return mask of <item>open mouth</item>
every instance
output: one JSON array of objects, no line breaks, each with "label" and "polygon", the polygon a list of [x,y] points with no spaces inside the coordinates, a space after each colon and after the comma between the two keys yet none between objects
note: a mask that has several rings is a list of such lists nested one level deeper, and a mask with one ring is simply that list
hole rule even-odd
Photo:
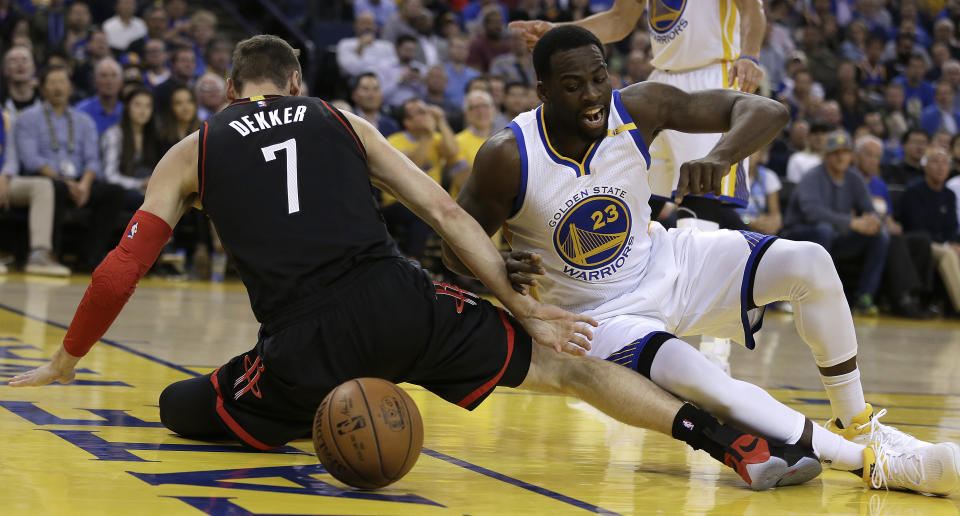
[{"label": "open mouth", "polygon": [[586,126],[591,129],[602,127],[604,124],[604,119],[605,109],[599,106],[587,110],[583,113],[582,118]]}]

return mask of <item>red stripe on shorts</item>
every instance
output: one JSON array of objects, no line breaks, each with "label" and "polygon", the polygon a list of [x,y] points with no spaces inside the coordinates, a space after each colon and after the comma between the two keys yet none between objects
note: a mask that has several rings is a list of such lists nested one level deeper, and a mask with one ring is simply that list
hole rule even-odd
[{"label": "red stripe on shorts", "polygon": [[514,346],[514,330],[512,326],[509,322],[503,309],[496,307],[506,330],[507,352],[504,364],[498,374],[482,385],[459,402],[456,405],[466,408],[475,401],[492,390],[497,384],[505,372],[510,362]]},{"label": "red stripe on shorts", "polygon": [[276,446],[269,446],[260,442],[244,430],[237,421],[235,421],[225,408],[222,395],[218,383],[218,376],[219,368],[212,373],[210,378],[217,395],[216,410],[219,416],[235,435],[249,445],[260,450],[271,450],[277,448]]}]

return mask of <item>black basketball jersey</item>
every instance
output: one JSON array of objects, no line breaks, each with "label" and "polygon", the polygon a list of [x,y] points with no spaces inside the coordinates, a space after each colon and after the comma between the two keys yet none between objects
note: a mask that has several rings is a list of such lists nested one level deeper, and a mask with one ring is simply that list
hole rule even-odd
[{"label": "black basketball jersey", "polygon": [[327,302],[335,301],[335,296],[375,260],[396,256],[394,247],[371,193],[365,149],[344,115],[318,98],[285,96],[260,96],[237,100],[202,124],[199,136],[199,194],[204,210],[211,218],[225,248],[230,252],[249,294],[254,316],[268,327],[280,327],[299,320]]}]

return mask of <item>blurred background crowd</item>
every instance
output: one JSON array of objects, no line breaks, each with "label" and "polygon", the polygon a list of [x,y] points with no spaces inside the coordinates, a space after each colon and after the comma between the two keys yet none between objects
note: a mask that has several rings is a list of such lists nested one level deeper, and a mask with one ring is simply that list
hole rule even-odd
[{"label": "blurred background crowd", "polygon": [[[0,0],[2,163],[0,174],[0,273],[21,268],[29,274],[65,275],[90,271],[115,244],[131,214],[140,204],[152,170],[164,151],[226,106],[225,87],[234,42],[260,32],[278,33],[300,49],[307,91],[366,119],[455,197],[469,175],[475,154],[486,139],[520,113],[539,105],[530,50],[506,25],[515,20],[576,21],[611,7],[612,0],[359,0],[348,1],[210,0],[116,1]],[[751,201],[731,227],[745,224],[755,231],[822,243],[833,255],[846,287],[875,283],[861,313],[876,313],[877,305],[895,315],[918,318],[960,314],[960,241],[957,198],[960,186],[960,0],[765,0],[766,32],[758,59],[766,75],[757,94],[777,99],[790,109],[791,123],[772,144],[749,159]],[[207,218],[195,210],[184,216],[154,272],[176,278],[223,279],[227,259]],[[431,229],[391,197],[376,192],[385,219],[402,252],[441,276],[447,274],[438,258],[437,240]],[[646,80],[652,71],[650,33],[643,18],[629,37],[606,48],[611,83],[615,89]],[[667,202],[658,217],[668,227],[674,224],[677,207]]]}]

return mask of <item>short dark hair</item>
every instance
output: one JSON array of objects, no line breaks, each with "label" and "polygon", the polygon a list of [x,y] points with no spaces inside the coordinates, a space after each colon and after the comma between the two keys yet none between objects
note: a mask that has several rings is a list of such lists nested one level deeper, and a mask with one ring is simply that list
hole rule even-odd
[{"label": "short dark hair", "polygon": [[268,79],[279,88],[283,88],[291,72],[295,70],[302,75],[302,71],[298,58],[299,52],[283,39],[273,35],[257,35],[242,41],[238,43],[232,57],[233,66],[230,77],[237,91],[241,90],[245,82],[263,79]]},{"label": "short dark hair", "polygon": [[519,87],[526,89],[527,89],[527,85],[522,82],[518,81],[511,81],[506,84],[504,92],[509,92],[512,88]]},{"label": "short dark hair", "polygon": [[836,128],[831,124],[819,119],[817,119],[809,124],[809,133],[827,133],[832,131]]},{"label": "short dark hair", "polygon": [[395,46],[398,47],[407,42],[411,42],[418,43],[418,40],[413,36],[409,34],[401,34],[396,38],[395,42]]},{"label": "short dark hair", "polygon": [[903,135],[901,139],[901,146],[906,144],[912,134],[919,134],[923,135],[926,140],[929,141],[930,136],[925,130],[919,127],[915,126],[911,126]]},{"label": "short dark hair", "polygon": [[396,111],[397,119],[402,122],[411,116],[408,113],[408,105],[419,101],[421,100],[415,97],[407,100],[397,107],[397,113]]},{"label": "short dark hair", "polygon": [[72,79],[70,71],[67,67],[60,65],[52,65],[44,68],[41,72],[38,77],[39,81],[38,83],[41,88],[45,85],[46,81],[50,74],[57,72],[63,72],[72,83]]},{"label": "short dark hair", "polygon": [[535,72],[539,81],[547,80],[551,73],[551,66],[550,62],[553,55],[559,52],[570,50],[586,46],[595,46],[605,58],[603,45],[597,37],[590,31],[581,27],[569,25],[556,27],[550,30],[537,42],[533,51],[533,59]]},{"label": "short dark hair", "polygon": [[372,78],[378,81],[378,85],[380,82],[379,77],[375,73],[371,72],[365,72],[353,77],[350,81],[349,84],[350,93],[352,94],[359,88],[360,84],[364,78]]}]

